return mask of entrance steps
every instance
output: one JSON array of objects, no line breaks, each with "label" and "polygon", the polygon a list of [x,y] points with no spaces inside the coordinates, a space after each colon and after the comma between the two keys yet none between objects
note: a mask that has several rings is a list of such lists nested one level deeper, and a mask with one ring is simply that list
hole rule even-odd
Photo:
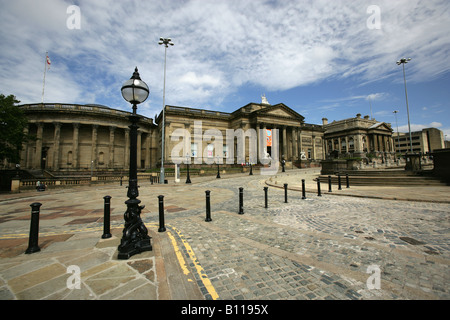
[{"label": "entrance steps", "polygon": [[[386,186],[446,186],[447,184],[436,177],[430,176],[427,171],[421,175],[406,171],[403,169],[385,169],[381,170],[353,170],[343,171],[340,173],[341,177],[341,184],[344,188],[346,184],[346,174],[348,174],[350,187],[353,185],[362,185],[371,186],[369,185]],[[320,175],[319,177],[322,183],[328,183],[328,175]],[[338,184],[338,174],[334,175],[331,175],[332,184]]]}]

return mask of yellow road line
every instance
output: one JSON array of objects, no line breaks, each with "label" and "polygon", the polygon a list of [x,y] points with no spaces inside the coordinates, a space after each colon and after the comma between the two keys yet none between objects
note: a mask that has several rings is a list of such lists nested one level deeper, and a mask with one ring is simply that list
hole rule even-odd
[{"label": "yellow road line", "polygon": [[[168,226],[172,229],[177,233],[181,240],[185,248],[188,253],[191,260],[195,267],[196,271],[205,287],[211,296],[213,300],[217,300],[219,297],[214,287],[206,274],[206,273],[202,266],[199,264],[194,252],[189,244],[184,238],[179,230],[172,226]],[[171,239],[175,240],[172,235],[170,235]],[[174,244],[175,248],[176,244]]]},{"label": "yellow road line", "polygon": [[168,231],[167,230],[167,235],[168,235],[171,241],[174,248],[175,253],[179,262],[180,266],[182,269],[184,274],[187,275],[190,273],[185,261],[179,248],[177,245],[176,241],[172,234]]}]

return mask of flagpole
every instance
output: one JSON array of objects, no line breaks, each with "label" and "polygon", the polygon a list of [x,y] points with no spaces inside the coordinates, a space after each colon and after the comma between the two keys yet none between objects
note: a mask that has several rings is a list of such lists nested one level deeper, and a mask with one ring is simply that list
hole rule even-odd
[{"label": "flagpole", "polygon": [[46,52],[46,54],[44,62],[44,73],[43,82],[42,99],[42,105],[44,102],[44,97],[45,85],[45,81],[47,66],[47,62],[48,52]]}]

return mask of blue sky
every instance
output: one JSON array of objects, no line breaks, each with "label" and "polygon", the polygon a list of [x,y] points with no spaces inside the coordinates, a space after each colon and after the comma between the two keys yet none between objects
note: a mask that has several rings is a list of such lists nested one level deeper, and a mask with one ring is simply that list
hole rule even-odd
[{"label": "blue sky", "polygon": [[[407,132],[407,116],[402,68],[394,63],[401,58],[413,58],[406,66],[406,74],[412,131],[432,126],[443,130],[450,140],[450,2],[446,0],[345,1],[325,0],[268,1],[252,0],[173,0],[131,1],[83,0],[76,1],[56,0],[0,0],[0,93],[13,94],[23,103],[37,103],[41,101],[45,54],[48,50],[52,64],[46,75],[45,102],[87,104],[94,103],[124,110],[132,110],[119,93],[122,83],[130,78],[136,65],[151,91],[147,101],[138,107],[138,113],[152,118],[162,110],[164,47],[157,44],[160,37],[170,37],[175,45],[167,50],[166,104],[231,112],[251,102],[260,102],[263,93],[271,104],[284,103],[305,117],[308,123],[321,124],[324,117],[331,121],[353,117],[358,113],[389,123],[397,130],[393,110],[398,110],[398,125],[401,132]],[[74,12],[68,9],[73,4],[79,8],[80,24],[76,26]]]}]

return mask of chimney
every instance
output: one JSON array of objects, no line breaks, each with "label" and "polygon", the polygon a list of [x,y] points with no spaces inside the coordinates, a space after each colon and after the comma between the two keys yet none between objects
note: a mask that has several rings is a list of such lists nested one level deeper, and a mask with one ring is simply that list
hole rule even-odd
[{"label": "chimney", "polygon": [[359,112],[356,116],[357,119],[360,119],[361,118],[361,114]]},{"label": "chimney", "polygon": [[322,118],[323,125],[327,125],[328,123],[328,119],[326,118]]}]

